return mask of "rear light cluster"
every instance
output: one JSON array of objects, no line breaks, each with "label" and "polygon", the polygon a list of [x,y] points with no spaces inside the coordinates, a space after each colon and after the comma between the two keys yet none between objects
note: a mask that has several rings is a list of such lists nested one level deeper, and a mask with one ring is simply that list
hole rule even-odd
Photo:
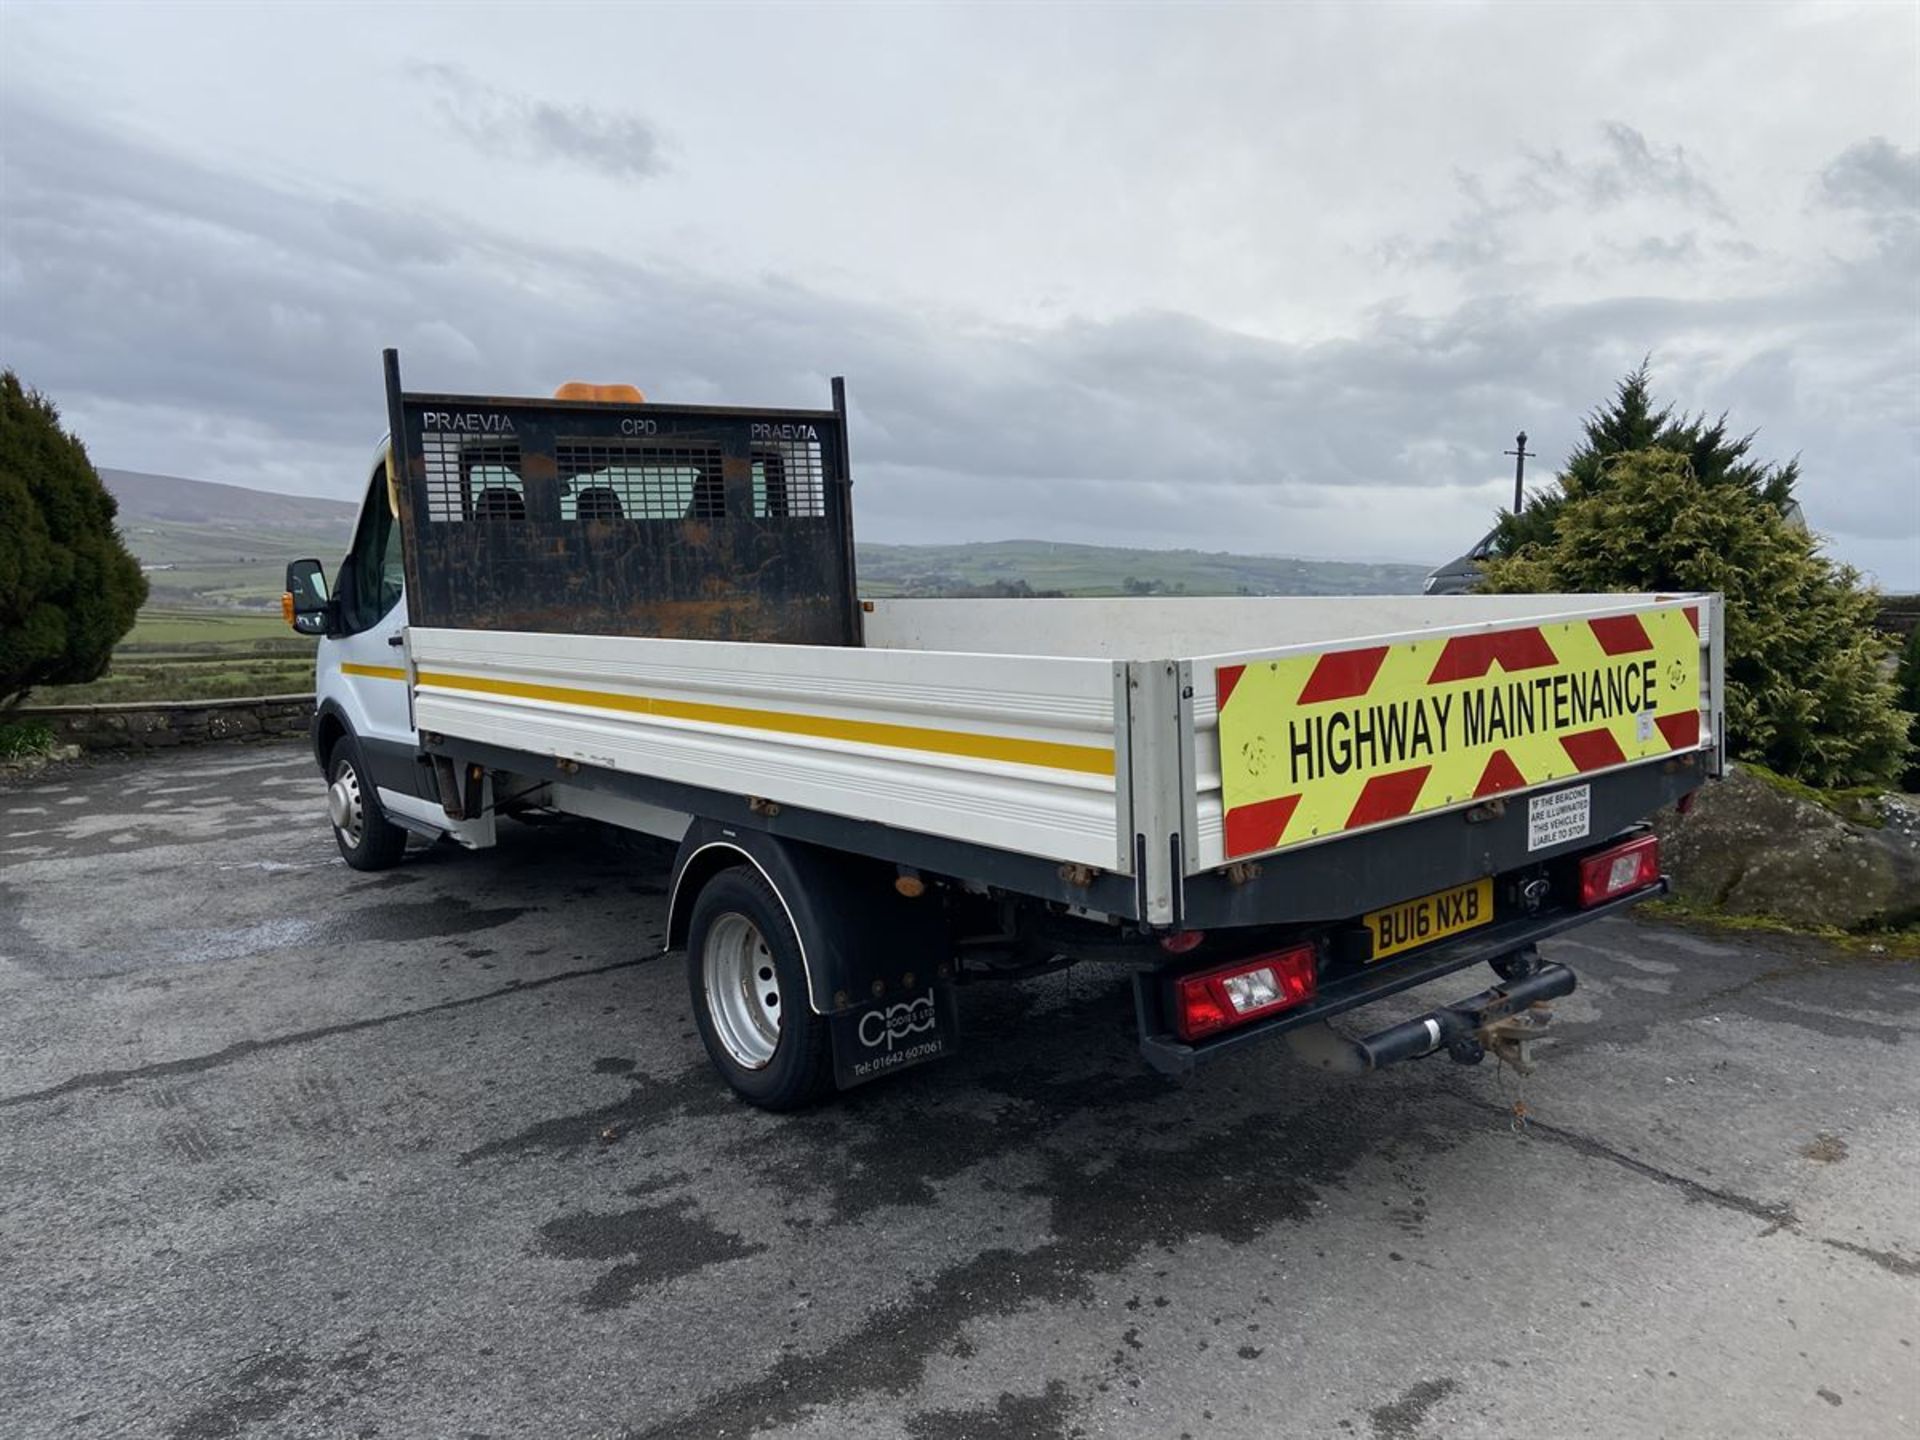
[{"label": "rear light cluster", "polygon": [[1251,957],[1175,980],[1175,1029],[1180,1038],[1189,1042],[1311,1000],[1317,987],[1316,953],[1312,945],[1301,945],[1287,950]]},{"label": "rear light cluster", "polygon": [[1650,835],[1583,859],[1579,867],[1579,905],[1588,908],[1655,883],[1661,877],[1658,837]]}]

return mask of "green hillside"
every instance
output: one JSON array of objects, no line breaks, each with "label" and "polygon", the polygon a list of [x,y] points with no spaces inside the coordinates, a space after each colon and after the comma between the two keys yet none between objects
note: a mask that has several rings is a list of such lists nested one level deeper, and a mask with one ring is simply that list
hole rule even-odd
[{"label": "green hillside", "polygon": [[309,691],[313,685],[314,640],[291,633],[277,611],[180,609],[150,605],[141,611],[133,629],[116,648],[108,674],[86,685],[43,688],[33,692],[32,704],[71,704],[224,698]]},{"label": "green hillside", "polygon": [[1426,575],[1424,567],[1380,563],[1312,560],[1185,550],[1140,549],[1025,540],[956,545],[893,546],[861,543],[857,551],[861,593],[869,596],[936,595],[991,588],[1029,587],[1032,591],[1088,596],[1135,594],[1237,595],[1313,595],[1418,593]]},{"label": "green hillside", "polygon": [[277,613],[286,563],[297,558],[319,557],[331,565],[345,550],[356,510],[350,502],[286,495],[168,476],[102,468],[101,475],[118,502],[121,532],[150,579],[149,607],[170,610],[219,610],[241,608]]},{"label": "green hillside", "polygon": [[333,564],[346,547],[348,529],[278,529],[270,527],[146,520],[123,524],[121,533],[146,570],[151,589],[149,604],[168,607],[248,607],[277,613],[286,564],[291,560],[314,556]]}]

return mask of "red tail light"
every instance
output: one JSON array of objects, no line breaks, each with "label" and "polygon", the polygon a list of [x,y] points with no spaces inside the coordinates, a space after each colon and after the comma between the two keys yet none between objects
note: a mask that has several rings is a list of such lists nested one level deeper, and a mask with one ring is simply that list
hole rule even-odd
[{"label": "red tail light", "polygon": [[1650,835],[1583,859],[1580,864],[1580,907],[1587,908],[1654,883],[1660,876],[1658,837]]},{"label": "red tail light", "polygon": [[1252,957],[1176,980],[1175,1029],[1181,1039],[1189,1041],[1298,1005],[1313,997],[1317,984],[1316,956],[1312,945],[1303,945],[1288,950]]}]

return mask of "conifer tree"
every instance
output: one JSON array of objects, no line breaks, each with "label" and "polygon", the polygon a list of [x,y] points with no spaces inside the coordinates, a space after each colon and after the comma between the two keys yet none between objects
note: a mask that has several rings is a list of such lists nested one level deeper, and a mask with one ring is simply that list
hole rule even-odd
[{"label": "conifer tree", "polygon": [[149,585],[115,528],[117,506],[96,473],[80,440],[62,428],[55,406],[8,371],[0,371],[0,709],[14,706],[36,685],[84,683],[104,673],[115,643],[131,626]]}]

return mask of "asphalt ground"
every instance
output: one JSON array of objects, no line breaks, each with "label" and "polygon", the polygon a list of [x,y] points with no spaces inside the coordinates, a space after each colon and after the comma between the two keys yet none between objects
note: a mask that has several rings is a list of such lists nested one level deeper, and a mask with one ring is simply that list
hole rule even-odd
[{"label": "asphalt ground", "polygon": [[[1913,965],[1803,945],[1607,921],[1550,947],[1583,976],[1523,1093],[1532,1124],[1514,1132],[1512,1075],[1425,1061],[1361,1081],[1325,1079],[1268,1045],[1172,1086],[1136,1061],[1125,985],[1098,970],[964,993],[964,1053],[796,1117],[767,1116],[735,1102],[709,1071],[692,1026],[681,957],[662,957],[664,852],[614,847],[589,827],[508,827],[496,852],[427,849],[386,875],[359,876],[337,861],[306,753],[287,747],[214,749],[62,772],[0,792],[0,1427],[5,1436],[414,1436],[1203,1437],[1904,1436],[1920,1427],[1920,974]],[[1459,976],[1419,999],[1453,999],[1481,982]]]}]

